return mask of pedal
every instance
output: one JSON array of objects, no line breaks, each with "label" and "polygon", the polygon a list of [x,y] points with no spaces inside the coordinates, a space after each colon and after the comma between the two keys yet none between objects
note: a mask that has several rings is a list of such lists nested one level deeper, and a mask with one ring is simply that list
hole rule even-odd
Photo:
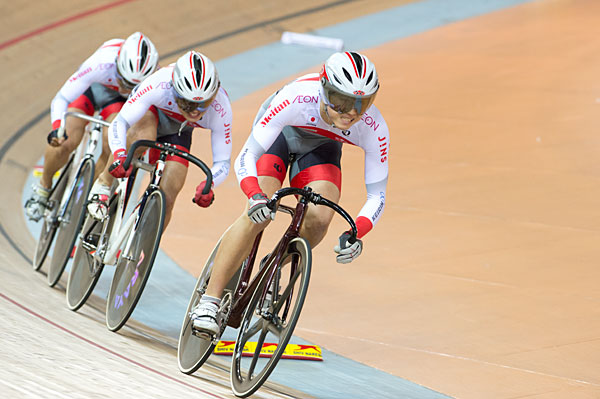
[{"label": "pedal", "polygon": [[192,325],[191,327],[193,335],[201,339],[209,341],[215,341],[216,338],[218,342],[218,340],[215,335],[208,333],[208,332],[196,330]]}]

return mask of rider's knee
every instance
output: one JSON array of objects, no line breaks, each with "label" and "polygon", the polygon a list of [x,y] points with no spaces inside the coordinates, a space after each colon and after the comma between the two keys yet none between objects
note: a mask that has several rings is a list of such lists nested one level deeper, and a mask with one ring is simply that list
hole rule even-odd
[{"label": "rider's knee", "polygon": [[314,246],[320,242],[325,236],[328,230],[330,222],[330,219],[316,217],[312,218],[306,217],[301,232],[302,236],[308,239],[312,246]]}]

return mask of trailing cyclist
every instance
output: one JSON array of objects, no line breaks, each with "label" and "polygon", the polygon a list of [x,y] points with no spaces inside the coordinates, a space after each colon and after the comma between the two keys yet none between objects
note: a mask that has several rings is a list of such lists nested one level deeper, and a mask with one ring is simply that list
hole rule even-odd
[{"label": "trailing cyclist", "polygon": [[[213,188],[218,186],[229,174],[232,144],[231,139],[232,107],[226,91],[221,87],[216,68],[212,61],[203,54],[190,50],[174,63],[158,70],[135,89],[109,128],[109,144],[115,160],[99,177],[92,189],[88,212],[99,220],[106,215],[113,177],[122,178],[130,175],[132,168],[126,171],[122,165],[127,155],[126,148],[136,140],[145,139],[174,144],[179,148],[190,151],[193,128],[202,128],[211,130]],[[165,226],[168,224],[176,197],[182,188],[187,174],[188,162],[180,157],[172,156],[167,159],[161,186],[166,198],[166,209]],[[209,207],[215,198],[212,188],[208,194],[201,194],[206,182],[202,182],[197,188],[194,202],[201,207]],[[150,157],[152,162],[156,152],[151,152]]]},{"label": "trailing cyclist", "polygon": [[[53,99],[51,105],[52,130],[47,137],[48,145],[45,151],[42,177],[25,206],[28,218],[37,221],[42,217],[52,185],[52,179],[55,173],[67,163],[69,156],[81,142],[87,121],[81,119],[68,117],[63,126],[60,122],[65,111],[76,111],[92,116],[97,110],[105,121],[112,121],[120,110],[132,89],[155,71],[158,64],[159,55],[153,43],[143,33],[137,32],[124,39],[112,39],[102,44],[79,68],[64,84]],[[110,153],[108,145],[104,139],[102,155],[97,163],[102,171]]]},{"label": "trailing cyclist", "polygon": [[[320,73],[303,76],[283,87],[263,103],[255,119],[252,131],[235,163],[235,170],[241,189],[248,198],[248,204],[242,215],[233,223],[223,237],[215,258],[212,273],[206,291],[192,315],[194,329],[214,336],[218,333],[217,314],[224,288],[248,254],[257,234],[264,229],[273,216],[267,205],[269,197],[282,186],[288,169],[290,172],[290,186],[300,188],[307,186],[332,201],[338,202],[341,191],[341,169],[340,164],[342,143],[360,146],[365,152],[365,179],[367,199],[356,220],[359,238],[364,237],[380,219],[384,208],[388,173],[388,163],[390,139],[387,125],[378,109],[372,105],[379,88],[379,83],[375,67],[364,55],[354,52],[340,52],[328,57]],[[314,247],[324,238],[334,213],[330,208],[310,206],[300,233]],[[351,244],[348,240],[350,232],[342,232],[334,249],[339,263],[349,263],[361,255],[363,243],[360,239]]]}]

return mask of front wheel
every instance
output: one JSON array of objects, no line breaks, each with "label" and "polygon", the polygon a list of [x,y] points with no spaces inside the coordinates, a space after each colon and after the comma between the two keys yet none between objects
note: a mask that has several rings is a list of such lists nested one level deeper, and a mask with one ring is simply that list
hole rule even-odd
[{"label": "front wheel", "polygon": [[[103,270],[104,264],[94,256],[97,250],[99,245],[105,247],[107,237],[110,237],[115,218],[114,217],[118,204],[118,196],[112,196],[109,205],[108,212],[109,218],[103,221],[98,221],[89,214],[85,220],[77,245],[67,283],[66,294],[67,302],[69,309],[75,311],[85,304],[92,292]],[[104,236],[101,235],[105,223],[109,223]],[[104,247],[99,249],[103,251]]]},{"label": "front wheel", "polygon": [[116,269],[109,291],[106,312],[106,324],[109,330],[117,331],[125,324],[133,311],[142,293],[150,274],[159,246],[164,224],[165,212],[165,199],[162,191],[158,189],[148,195],[138,220],[130,233],[134,236],[126,238],[132,243],[121,253],[117,262]]},{"label": "front wheel", "polygon": [[72,253],[72,250],[84,219],[85,210],[85,206],[89,192],[91,188],[94,174],[94,162],[92,158],[86,158],[82,163],[70,197],[67,201],[64,213],[58,223],[57,235],[52,258],[50,264],[48,274],[48,283],[51,288],[58,282]]},{"label": "front wheel", "polygon": [[49,197],[48,204],[44,212],[43,221],[39,238],[36,247],[33,259],[33,270],[38,271],[41,267],[48,253],[54,238],[58,224],[56,219],[60,204],[68,182],[71,171],[71,165],[73,161],[72,156],[66,166],[62,169],[59,177]]},{"label": "front wheel", "polygon": [[[299,318],[309,285],[312,257],[309,243],[304,238],[295,238],[289,244],[287,250],[280,263],[280,271],[276,274],[270,288],[266,287],[269,273],[265,274],[254,293],[244,313],[236,342],[232,360],[230,379],[232,390],[237,397],[246,397],[252,395],[266,380],[283,354]],[[271,353],[271,358],[264,358],[261,354],[263,348]],[[264,292],[269,290],[271,299],[263,301]],[[253,352],[248,355],[244,354],[244,348],[249,348]],[[270,268],[271,264],[264,265]]]}]

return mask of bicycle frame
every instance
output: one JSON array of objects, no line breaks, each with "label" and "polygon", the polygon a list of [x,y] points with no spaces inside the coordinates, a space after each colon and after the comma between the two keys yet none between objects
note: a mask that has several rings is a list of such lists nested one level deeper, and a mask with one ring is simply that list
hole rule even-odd
[{"label": "bicycle frame", "polygon": [[[233,302],[228,320],[227,325],[237,329],[240,325],[241,319],[253,293],[265,274],[269,273],[267,283],[264,287],[269,287],[273,279],[288,246],[292,239],[300,236],[299,231],[304,219],[308,202],[302,197],[294,209],[284,205],[279,205],[277,208],[292,215],[292,220],[286,231],[269,256],[267,263],[274,257],[274,260],[270,262],[270,266],[262,268],[250,282],[250,278],[258,249],[262,236],[262,232],[258,234],[255,240],[249,256],[241,272],[240,278],[233,295]],[[261,304],[265,299],[267,289],[265,289],[261,298]],[[291,274],[295,273],[295,268],[292,263]]]},{"label": "bicycle frame", "polygon": [[[165,156],[161,156],[154,167],[144,162],[137,160],[133,160],[134,170],[130,178],[119,179],[118,185],[115,190],[115,195],[118,195],[118,204],[115,212],[113,226],[118,226],[118,229],[113,228],[109,237],[105,238],[104,242],[98,244],[98,250],[93,256],[99,261],[106,265],[115,265],[117,261],[117,256],[125,238],[129,235],[129,239],[126,243],[122,253],[128,253],[133,239],[133,235],[128,234],[138,223],[147,196],[159,186],[163,173],[165,165]],[[133,186],[134,174],[137,169],[141,169],[153,173],[151,180],[147,188],[135,207],[126,218],[126,209],[128,201],[128,197]],[[100,237],[105,237],[107,227],[109,223],[105,223]]]}]

